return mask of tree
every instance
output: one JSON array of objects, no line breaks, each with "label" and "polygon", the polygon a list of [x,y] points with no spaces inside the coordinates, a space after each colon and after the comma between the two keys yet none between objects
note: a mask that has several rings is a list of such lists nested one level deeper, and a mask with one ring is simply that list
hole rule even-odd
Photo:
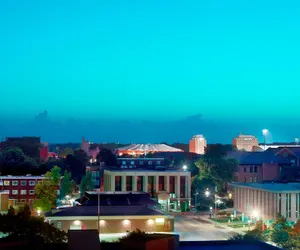
[{"label": "tree", "polygon": [[65,171],[64,174],[60,187],[60,196],[61,198],[66,196],[67,195],[73,194],[72,193],[73,185],[73,181],[71,179],[71,173],[67,171]]},{"label": "tree", "polygon": [[53,205],[54,207],[56,203],[57,193],[57,189],[60,182],[60,173],[61,169],[59,167],[55,166],[55,167],[51,169],[51,171],[46,173],[45,178],[40,182],[36,184],[35,189],[35,193],[37,198],[38,199],[34,201],[34,205],[35,209],[38,209],[44,211],[49,211]]},{"label": "tree", "polygon": [[66,149],[65,147],[61,153],[61,157],[65,158],[66,156],[74,154],[73,153],[73,149],[69,147],[66,147]]},{"label": "tree", "polygon": [[80,181],[85,174],[86,170],[86,167],[88,163],[88,157],[86,153],[82,150],[75,150],[73,155],[67,155],[67,156],[64,160],[64,164],[65,168],[64,170],[71,172],[72,176],[72,178],[77,184],[81,182]]},{"label": "tree", "polygon": [[97,161],[99,162],[103,162],[108,166],[116,166],[118,165],[117,161],[117,157],[116,156],[111,150],[104,148],[105,149],[101,149],[97,156]]},{"label": "tree", "polygon": [[287,223],[286,218],[285,218],[279,214],[278,214],[276,219],[272,225],[271,234],[271,238],[272,242],[273,242],[280,247],[282,247],[288,242],[289,238],[289,233],[291,230]]},{"label": "tree", "polygon": [[34,242],[51,243],[61,243],[66,242],[67,238],[67,234],[64,232],[59,230],[49,223],[45,222],[43,218],[29,216],[25,217],[21,214],[15,215],[11,215],[7,214],[7,215],[0,214],[0,232],[4,233],[9,235],[5,239],[9,241],[24,240],[29,240]]},{"label": "tree", "polygon": [[82,177],[80,184],[80,191],[82,195],[87,191],[87,190],[92,189],[92,184],[91,173],[88,171],[87,171],[85,176]]},{"label": "tree", "polygon": [[15,209],[12,207],[14,206],[10,206],[8,210],[8,213],[6,214],[13,216],[15,215]]}]

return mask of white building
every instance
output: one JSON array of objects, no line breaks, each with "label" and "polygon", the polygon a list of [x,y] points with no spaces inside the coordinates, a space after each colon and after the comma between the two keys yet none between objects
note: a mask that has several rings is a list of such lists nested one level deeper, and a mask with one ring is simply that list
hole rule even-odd
[{"label": "white building", "polygon": [[258,217],[262,219],[267,221],[271,221],[275,219],[278,213],[285,217],[289,221],[294,222],[300,219],[300,183],[234,183],[230,185],[234,190],[234,205],[235,209],[239,211],[244,213],[249,216],[253,216],[253,214]]},{"label": "white building", "polygon": [[175,170],[167,170],[159,171],[161,170],[135,169],[108,169],[104,171],[104,191],[130,191],[147,192],[158,198],[158,202],[161,204],[163,209],[168,211],[173,210],[177,211],[182,209],[185,210],[189,208],[191,204],[191,174],[189,171]]}]

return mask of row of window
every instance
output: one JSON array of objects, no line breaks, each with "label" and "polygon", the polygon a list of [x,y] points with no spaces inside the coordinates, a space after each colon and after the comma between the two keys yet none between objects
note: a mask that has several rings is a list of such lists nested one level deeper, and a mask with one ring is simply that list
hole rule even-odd
[{"label": "row of window", "polygon": [[[249,182],[257,182],[257,177],[250,177],[249,180]],[[245,176],[244,182],[246,183],[247,182],[247,178]]]},{"label": "row of window", "polygon": [[[127,161],[122,161],[122,165],[126,165],[127,163]],[[139,163],[140,165],[144,165],[144,162],[146,161],[140,161]],[[146,162],[149,164],[147,165],[151,165],[154,163],[151,161]],[[135,165],[135,161],[131,161],[130,163],[131,165]],[[156,164],[159,165],[161,164],[161,161],[156,161]]]},{"label": "row of window", "polygon": [[[29,196],[30,195],[34,195],[35,194],[35,190],[28,190],[30,191],[27,190],[20,190],[20,194],[23,195],[27,195],[27,191],[28,191]],[[19,194],[19,190],[11,190],[11,194],[14,195],[18,195]]]},{"label": "row of window", "polygon": [[[10,186],[10,182],[11,182],[11,185],[14,186],[19,186],[19,181],[8,181],[7,180],[3,182],[4,184],[4,186]],[[21,181],[20,180],[20,185],[23,186],[27,186],[27,181],[25,180]],[[35,186],[36,182],[34,181],[28,181],[30,187],[31,186]]]},{"label": "row of window", "polygon": [[[257,166],[250,166],[249,168],[249,172],[252,173],[257,173],[258,169]],[[246,174],[247,170],[248,167],[244,167],[244,171]]]}]

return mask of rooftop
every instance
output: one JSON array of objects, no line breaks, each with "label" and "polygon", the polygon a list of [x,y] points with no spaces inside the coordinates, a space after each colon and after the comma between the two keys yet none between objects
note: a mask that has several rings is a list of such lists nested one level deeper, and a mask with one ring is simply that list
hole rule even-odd
[{"label": "rooftop", "polygon": [[114,169],[110,168],[105,169],[106,171],[119,172],[164,172],[173,173],[177,173],[190,172],[188,171],[184,171],[181,169],[166,169],[163,167],[155,169],[151,169],[143,168],[144,169],[138,168],[122,168]]},{"label": "rooftop", "polygon": [[133,144],[123,147],[117,149],[120,151],[134,151],[151,152],[182,152],[183,150],[169,146],[165,144]]},{"label": "rooftop", "polygon": [[9,176],[0,176],[0,180],[11,179],[44,179],[47,177],[43,176],[28,176],[30,175],[26,176],[11,176],[7,175]]},{"label": "rooftop", "polygon": [[[100,219],[102,215],[103,216],[166,216],[165,214],[159,211],[143,206],[100,206]],[[47,213],[45,217],[73,217],[98,216],[98,206],[73,206],[75,207],[68,208],[64,208],[57,211],[57,210],[51,213]]]},{"label": "rooftop", "polygon": [[300,192],[300,182],[298,183],[231,183],[230,185],[234,187],[241,187],[266,191],[278,193],[293,192]]}]

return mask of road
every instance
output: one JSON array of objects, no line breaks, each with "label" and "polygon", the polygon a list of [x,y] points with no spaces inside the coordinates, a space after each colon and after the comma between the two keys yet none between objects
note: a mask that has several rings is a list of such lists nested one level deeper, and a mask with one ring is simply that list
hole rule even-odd
[{"label": "road", "polygon": [[234,232],[230,231],[227,229],[219,226],[215,226],[215,225],[207,221],[199,219],[200,220],[195,220],[195,219],[183,216],[176,216],[175,219],[175,233],[181,234],[180,235],[180,241],[195,241],[218,240],[226,240],[235,234]]}]

